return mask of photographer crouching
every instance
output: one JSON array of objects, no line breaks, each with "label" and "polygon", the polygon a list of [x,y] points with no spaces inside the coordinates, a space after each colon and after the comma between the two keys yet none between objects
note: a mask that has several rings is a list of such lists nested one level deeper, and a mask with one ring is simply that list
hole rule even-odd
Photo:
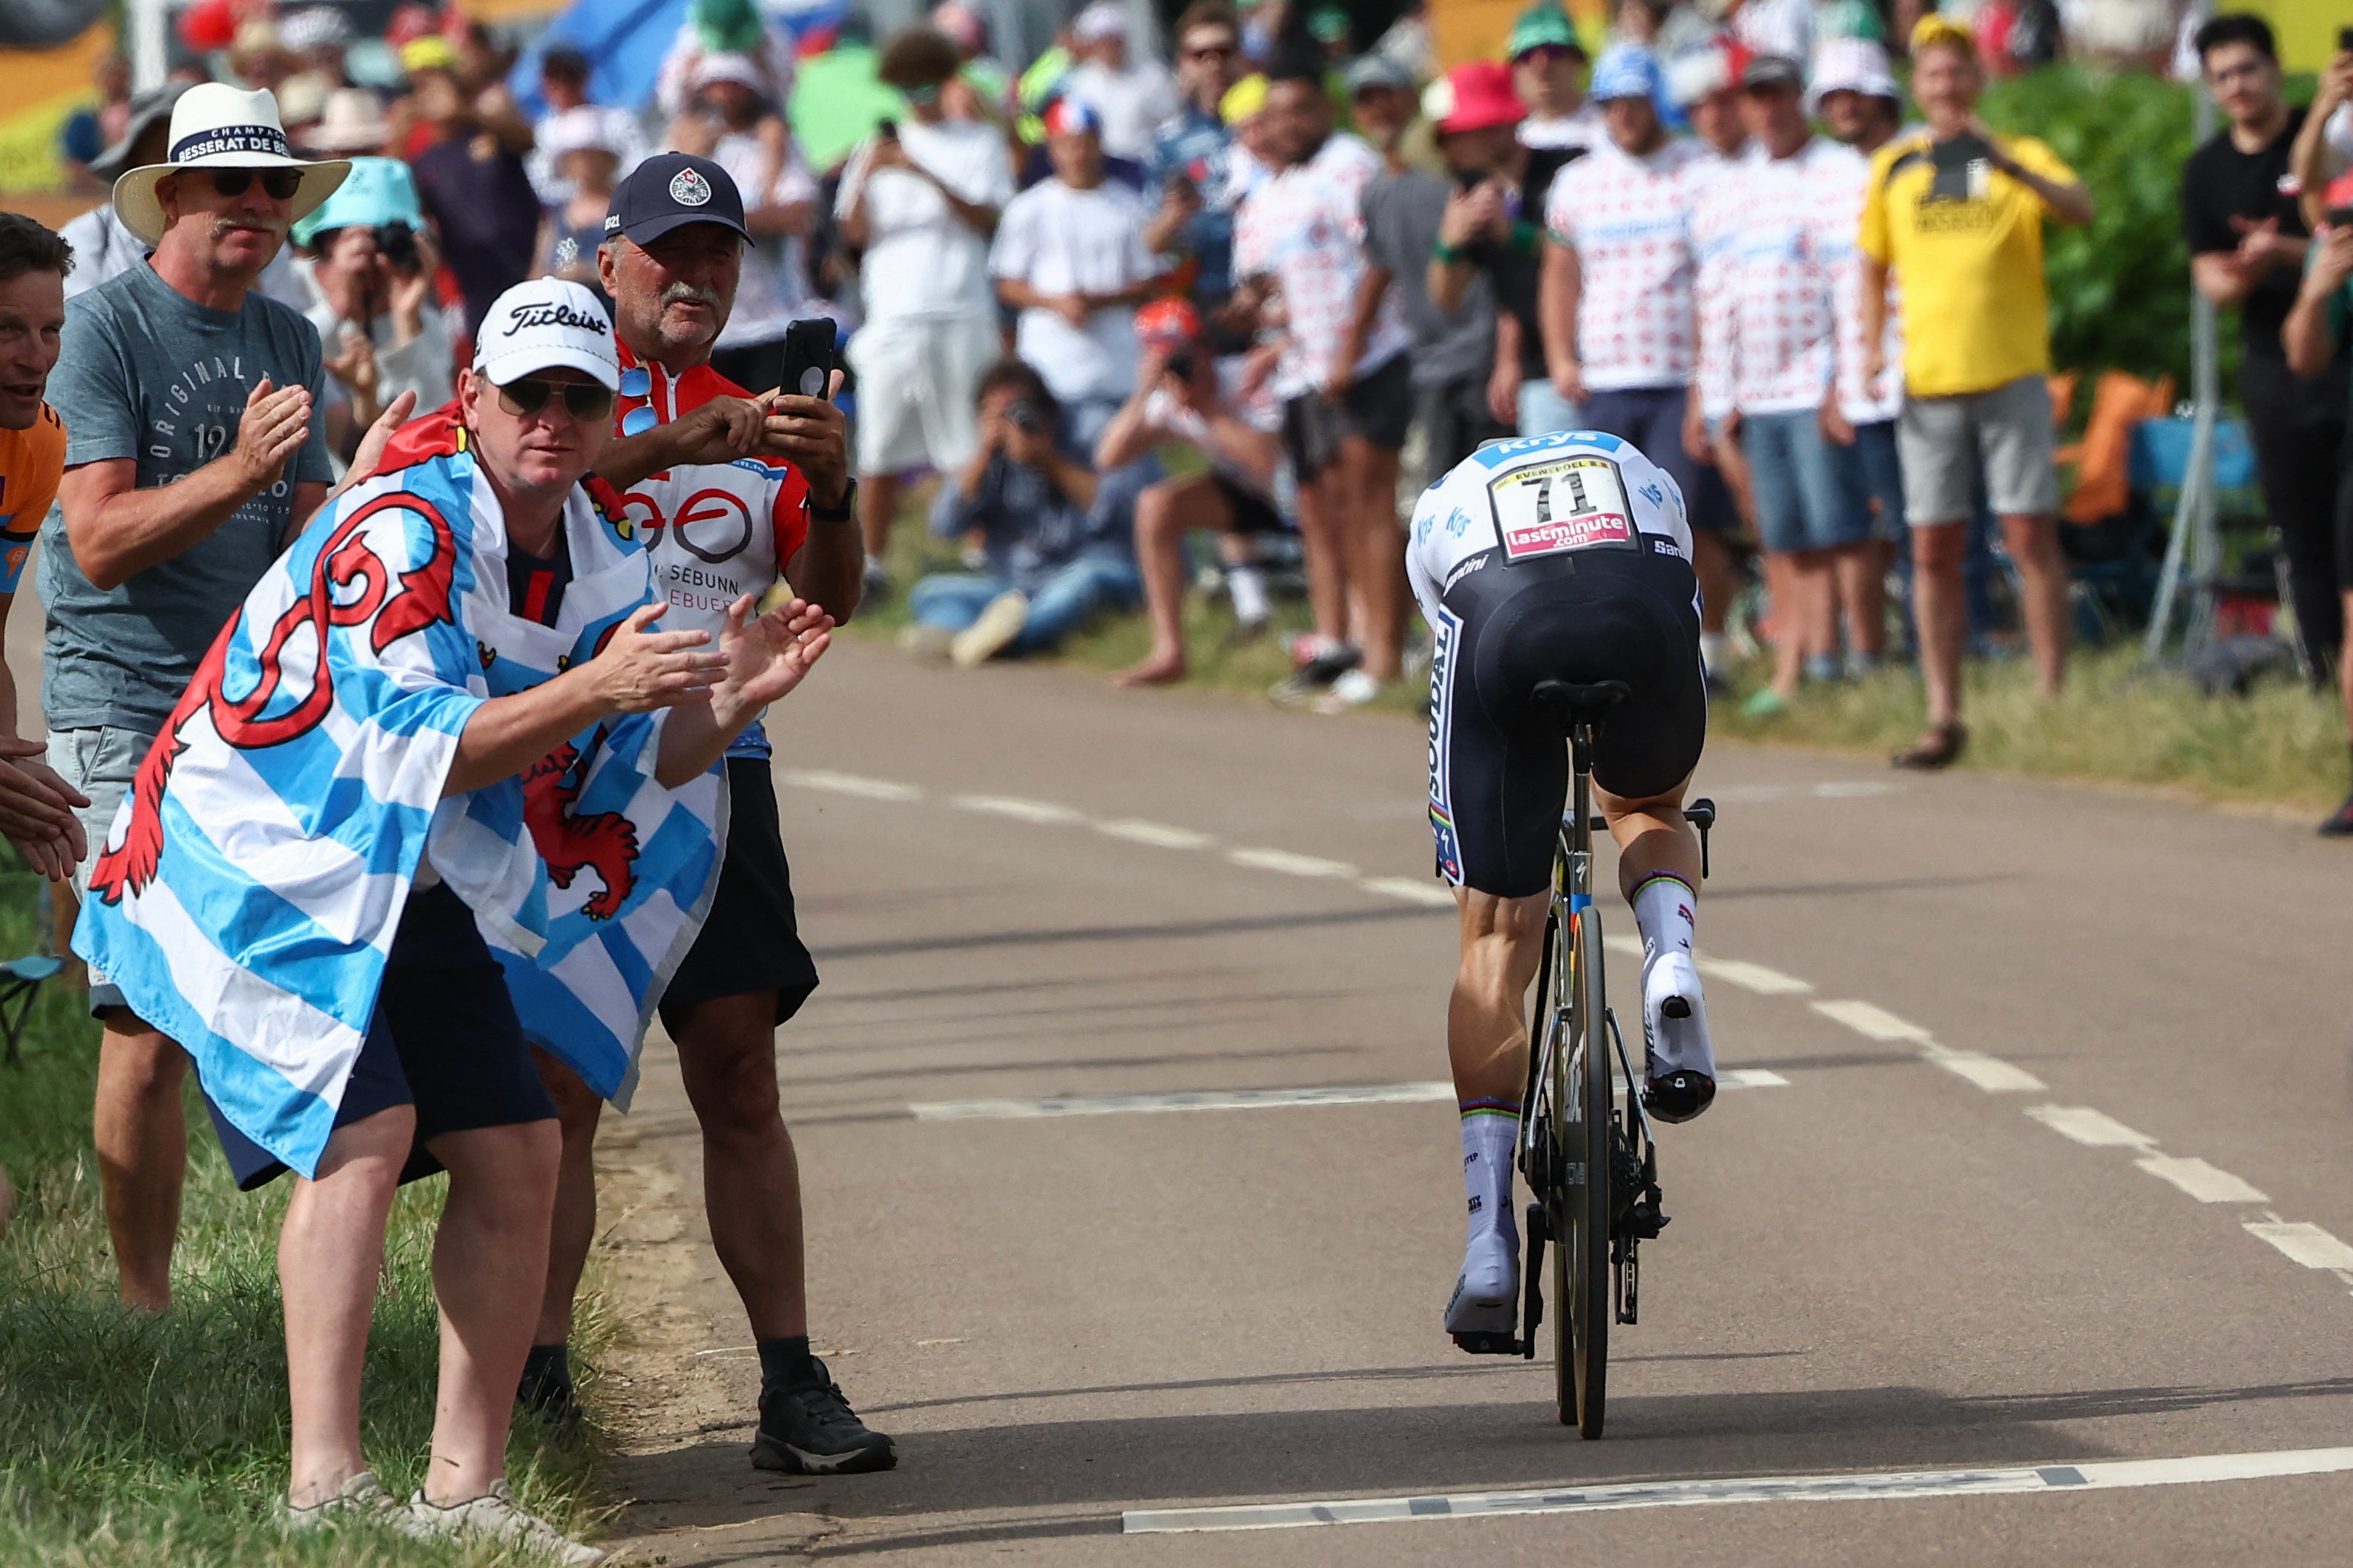
[{"label": "photographer crouching", "polygon": [[1130,544],[1135,492],[1159,476],[1156,464],[1149,460],[1103,477],[1064,442],[1062,411],[1036,371],[1019,360],[1006,360],[984,374],[976,396],[980,443],[971,458],[940,488],[930,516],[934,535],[948,539],[979,534],[987,569],[980,572],[933,574],[916,583],[908,601],[915,624],[902,640],[913,652],[946,653],[959,666],[974,667],[999,655],[1050,651],[1102,609],[1133,609],[1141,598],[1141,583]]}]

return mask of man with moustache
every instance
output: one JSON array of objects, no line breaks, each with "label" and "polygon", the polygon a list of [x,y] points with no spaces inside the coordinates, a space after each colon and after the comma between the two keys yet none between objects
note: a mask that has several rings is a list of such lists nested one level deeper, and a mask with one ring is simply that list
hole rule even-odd
[{"label": "man with moustache", "polygon": [[[618,436],[596,461],[652,558],[655,591],[667,598],[666,629],[722,631],[728,604],[788,580],[797,595],[845,620],[860,600],[863,563],[843,415],[825,397],[747,392],[711,368],[712,350],[733,310],[751,238],[738,186],[715,161],[668,153],[645,161],[616,189],[598,257],[600,282],[612,299],[621,368]],[[808,1346],[797,1158],[779,1109],[775,1034],[816,988],[818,975],[797,933],[788,866],[779,830],[768,737],[755,720],[728,749],[729,816],[723,868],[702,931],[671,978],[659,1007],[702,1131],[707,1214],[715,1250],[744,1302],[764,1371],[753,1464],[799,1474],[887,1469],[896,1462],[892,1440],[860,1423]],[[545,1297],[518,1397],[562,1432],[577,1420],[567,1352],[574,1297],[596,1227],[593,1144],[603,1100],[566,1067],[542,1052],[538,1062],[563,1123],[563,1153]]]},{"label": "man with moustache", "polygon": [[[40,593],[48,613],[43,692],[50,766],[90,802],[79,810],[88,848],[75,880],[80,893],[132,776],[222,626],[327,494],[331,471],[317,403],[322,373],[321,339],[302,315],[258,291],[257,281],[284,247],[290,223],[316,209],[346,176],[347,162],[306,163],[292,156],[271,93],[203,83],[174,102],[164,161],[127,170],[113,187],[113,215],[153,255],[70,301],[49,399],[69,433],[59,502],[40,536]],[[126,1303],[164,1310],[186,1154],[181,1085],[189,1063],[178,1045],[130,1012],[119,989],[93,967],[89,1002],[102,1026],[94,1131],[105,1207]]]}]

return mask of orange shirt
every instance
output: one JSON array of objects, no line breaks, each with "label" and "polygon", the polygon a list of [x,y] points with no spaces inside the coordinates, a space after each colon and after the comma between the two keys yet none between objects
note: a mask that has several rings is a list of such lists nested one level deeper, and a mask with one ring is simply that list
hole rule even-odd
[{"label": "orange shirt", "polygon": [[34,541],[54,500],[62,477],[68,436],[58,414],[45,403],[36,422],[25,430],[0,428],[0,594],[13,594],[31,553]]}]

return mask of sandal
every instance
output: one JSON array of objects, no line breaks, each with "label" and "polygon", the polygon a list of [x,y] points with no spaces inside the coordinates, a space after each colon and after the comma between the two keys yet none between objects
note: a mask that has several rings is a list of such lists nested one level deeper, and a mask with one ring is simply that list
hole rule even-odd
[{"label": "sandal", "polygon": [[1894,767],[1923,771],[1943,770],[1957,760],[1965,747],[1968,732],[1965,725],[1956,719],[1932,726],[1911,748],[1894,752],[1890,761]]}]

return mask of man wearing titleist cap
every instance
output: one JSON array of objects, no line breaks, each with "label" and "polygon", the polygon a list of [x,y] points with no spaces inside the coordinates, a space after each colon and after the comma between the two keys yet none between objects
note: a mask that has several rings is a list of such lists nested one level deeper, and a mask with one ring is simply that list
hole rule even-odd
[{"label": "man wearing titleist cap", "polygon": [[[797,599],[755,618],[748,595],[731,604],[719,634],[665,626],[649,561],[592,463],[607,438],[620,369],[604,310],[580,284],[540,279],[494,298],[454,404],[402,429],[368,477],[269,568],[220,633],[96,866],[76,950],[113,973],[133,1006],[188,1040],[229,1167],[245,1191],[298,1172],[279,1244],[290,1399],[290,1530],[378,1521],[415,1537],[498,1541],[571,1568],[602,1560],[522,1507],[503,1477],[516,1385],[541,1290],[562,1145],[555,1110],[531,1057],[539,1041],[617,1096],[632,1079],[644,1008],[708,906],[725,801],[717,764],[739,728],[797,685],[826,649],[831,619]],[[401,1183],[448,1171],[434,1255],[442,1341],[430,1460],[405,1509],[378,1481],[363,1450],[363,1368],[388,1215]],[[248,668],[281,700],[249,705],[223,700]],[[364,582],[370,592],[322,599],[333,584]]]},{"label": "man wearing titleist cap", "polygon": [[[671,153],[647,160],[617,188],[598,262],[600,279],[614,300],[620,369],[619,435],[597,462],[647,548],[671,628],[720,628],[729,603],[788,580],[800,595],[845,618],[859,600],[864,552],[854,516],[844,418],[827,398],[766,391],[755,397],[712,370],[708,358],[733,310],[747,236],[738,187],[715,162]],[[730,806],[724,864],[707,923],[664,992],[659,1009],[702,1129],[709,1223],[715,1249],[743,1298],[764,1366],[755,1465],[807,1473],[876,1469],[896,1462],[891,1439],[862,1426],[808,1349],[797,1161],[779,1108],[774,1037],[818,984],[814,963],[797,934],[787,860],[779,831],[767,736],[754,722],[728,749]],[[566,1347],[574,1297],[595,1230],[596,1192],[591,1150],[603,1100],[545,1054],[540,1065],[563,1120],[565,1151],[545,1298],[519,1395],[561,1431],[575,1418]]]},{"label": "man wearing titleist cap", "polygon": [[[290,223],[318,207],[343,179],[347,163],[303,163],[291,155],[271,94],[205,83],[174,100],[163,160],[122,172],[113,188],[114,218],[153,255],[70,300],[49,399],[69,432],[60,503],[42,531],[40,595],[48,610],[43,693],[50,765],[90,802],[79,812],[88,850],[75,881],[80,892],[133,772],[222,624],[326,494],[330,474],[317,399],[323,370],[319,335],[298,312],[260,294],[256,281],[283,248]],[[176,1044],[130,1011],[120,991],[93,969],[90,1005],[102,1023],[94,1140],[123,1300],[153,1311],[165,1309],[186,1152],[181,1083],[188,1062]]]}]

